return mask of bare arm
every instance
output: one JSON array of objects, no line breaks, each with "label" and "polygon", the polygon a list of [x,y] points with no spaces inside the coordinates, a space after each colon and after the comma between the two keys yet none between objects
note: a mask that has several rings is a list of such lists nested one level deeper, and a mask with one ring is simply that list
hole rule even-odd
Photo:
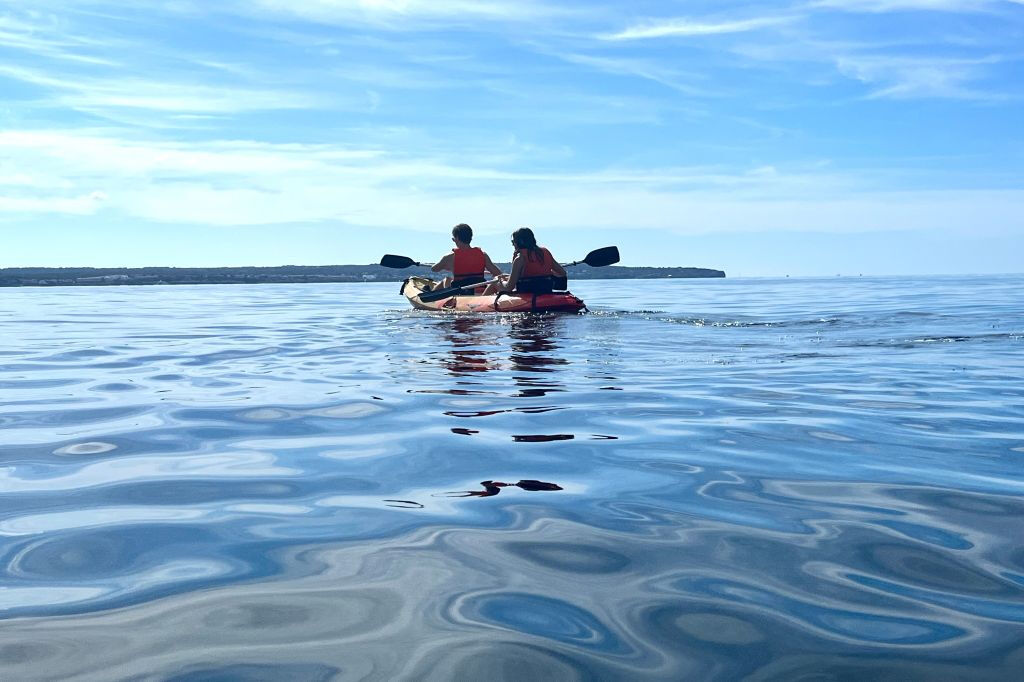
[{"label": "bare arm", "polygon": [[509,292],[513,291],[519,279],[524,266],[524,260],[518,253],[513,260],[508,280],[502,290],[505,292]]},{"label": "bare arm", "polygon": [[559,277],[567,278],[567,274],[564,268],[556,261],[552,258],[552,264],[551,269],[553,274]]},{"label": "bare arm", "polygon": [[453,264],[454,254],[449,253],[432,266],[431,270],[434,272],[449,271],[453,271]]}]

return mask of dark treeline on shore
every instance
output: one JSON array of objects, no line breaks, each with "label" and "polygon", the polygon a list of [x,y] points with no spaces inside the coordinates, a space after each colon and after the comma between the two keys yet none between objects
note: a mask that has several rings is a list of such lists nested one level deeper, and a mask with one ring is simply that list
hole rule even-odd
[{"label": "dark treeline on shore", "polygon": [[[55,268],[0,268],[0,286],[98,286],[123,285],[258,283],[401,281],[411,275],[436,276],[426,268],[390,269],[374,264],[370,265],[287,266],[265,267],[178,268],[172,267],[112,268],[67,267]],[[633,279],[725,277],[725,273],[719,270],[689,267],[616,267],[593,268],[578,266],[569,269],[571,279]],[[508,272],[510,264],[499,264],[504,271]]]}]

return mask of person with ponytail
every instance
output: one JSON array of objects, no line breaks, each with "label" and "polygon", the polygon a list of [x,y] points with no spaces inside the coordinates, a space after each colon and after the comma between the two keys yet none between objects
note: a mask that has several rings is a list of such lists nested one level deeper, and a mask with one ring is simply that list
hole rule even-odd
[{"label": "person with ponytail", "polygon": [[512,243],[515,249],[510,273],[507,279],[499,285],[490,285],[484,294],[520,292],[518,293],[551,293],[554,287],[556,278],[564,282],[567,274],[563,267],[556,261],[548,249],[538,245],[533,231],[529,228],[523,227],[512,233]]}]

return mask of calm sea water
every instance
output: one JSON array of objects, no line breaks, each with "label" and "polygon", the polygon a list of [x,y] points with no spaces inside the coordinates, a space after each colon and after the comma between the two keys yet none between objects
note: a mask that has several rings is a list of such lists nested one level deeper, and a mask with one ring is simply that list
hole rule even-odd
[{"label": "calm sea water", "polygon": [[584,281],[573,286],[593,310],[580,316],[442,316],[408,310],[396,284],[3,289],[0,297],[0,677],[11,680],[658,679],[1018,680],[1024,667],[1024,276],[990,278]]}]

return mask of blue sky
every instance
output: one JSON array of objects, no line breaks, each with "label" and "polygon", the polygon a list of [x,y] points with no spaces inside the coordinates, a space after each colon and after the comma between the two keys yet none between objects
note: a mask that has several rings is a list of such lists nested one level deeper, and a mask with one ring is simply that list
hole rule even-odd
[{"label": "blue sky", "polygon": [[468,221],[496,259],[508,259],[508,232],[526,224],[564,261],[606,244],[619,244],[625,264],[718,266],[734,276],[1020,272],[1024,238],[1024,0],[811,0],[790,2],[535,0],[0,0],[0,266],[262,265],[375,262],[385,251],[431,260],[447,249],[450,225]]}]

